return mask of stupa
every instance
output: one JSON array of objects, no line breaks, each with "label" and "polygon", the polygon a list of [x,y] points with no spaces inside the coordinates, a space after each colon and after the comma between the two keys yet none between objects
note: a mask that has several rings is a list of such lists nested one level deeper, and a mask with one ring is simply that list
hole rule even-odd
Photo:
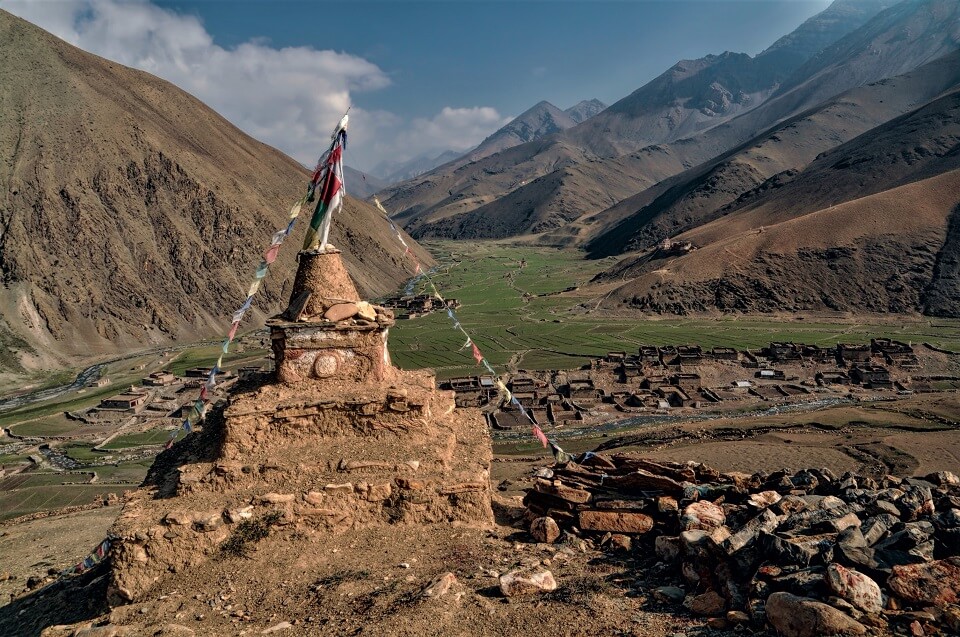
[{"label": "stupa", "polygon": [[336,250],[328,246],[326,250],[302,252],[288,309],[269,320],[275,361],[274,382],[239,390],[209,416],[203,428],[158,457],[143,486],[128,497],[112,532],[117,538],[112,556],[111,587],[115,601],[139,601],[167,574],[198,567],[219,553],[246,521],[268,520],[277,533],[287,533],[292,541],[318,533],[342,533],[369,526],[450,524],[483,527],[493,524],[489,476],[492,453],[487,425],[478,409],[455,409],[453,392],[437,390],[432,371],[401,371],[391,365],[387,347],[388,330],[395,323],[391,311],[362,301]]}]

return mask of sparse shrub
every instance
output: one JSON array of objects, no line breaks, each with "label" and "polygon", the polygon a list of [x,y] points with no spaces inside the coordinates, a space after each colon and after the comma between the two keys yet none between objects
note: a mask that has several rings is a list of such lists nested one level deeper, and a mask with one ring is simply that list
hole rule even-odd
[{"label": "sparse shrub", "polygon": [[240,557],[247,557],[247,548],[250,543],[255,543],[269,536],[271,529],[281,518],[281,512],[271,512],[259,518],[241,521],[236,527],[229,538],[222,543],[220,549],[223,554]]}]

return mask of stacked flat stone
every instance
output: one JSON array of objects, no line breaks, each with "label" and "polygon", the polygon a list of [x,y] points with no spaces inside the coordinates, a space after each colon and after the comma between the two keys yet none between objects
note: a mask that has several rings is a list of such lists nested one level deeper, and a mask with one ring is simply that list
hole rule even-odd
[{"label": "stacked flat stone", "polygon": [[888,475],[878,479],[847,473],[839,477],[827,469],[748,474],[719,472],[702,464],[658,462],[626,455],[603,456],[587,454],[577,462],[542,470],[524,500],[537,537],[554,521],[562,532],[586,535],[616,534],[635,537],[633,545],[656,555],[668,583],[683,584],[656,589],[653,597],[667,603],[681,603],[692,614],[710,616],[715,627],[747,621],[761,628],[768,624],[784,635],[799,637],[839,634],[957,634],[960,623],[960,478],[948,471],[907,479]]}]

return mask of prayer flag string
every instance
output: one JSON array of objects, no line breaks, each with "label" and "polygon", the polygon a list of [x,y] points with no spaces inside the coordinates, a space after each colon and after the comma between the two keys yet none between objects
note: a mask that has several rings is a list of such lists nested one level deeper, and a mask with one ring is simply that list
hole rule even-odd
[{"label": "prayer flag string", "polygon": [[[311,249],[322,239],[321,248],[325,248],[329,229],[330,213],[342,207],[343,188],[342,173],[342,151],[346,146],[346,128],[349,117],[345,114],[334,130],[331,147],[321,157],[307,187],[306,195],[293,205],[288,213],[286,226],[275,232],[256,269],[242,305],[232,314],[229,329],[222,343],[217,361],[208,374],[197,399],[189,409],[180,426],[172,431],[164,449],[170,449],[181,429],[188,433],[205,418],[211,393],[216,386],[216,377],[222,370],[223,360],[236,336],[240,324],[248,311],[252,308],[253,300],[269,270],[270,265],[276,260],[281,246],[292,231],[303,207],[314,200],[317,189],[322,183],[321,198],[314,212],[304,249]],[[330,181],[340,179],[337,183]],[[331,159],[335,152],[335,159]]]},{"label": "prayer flag string", "polygon": [[558,453],[564,453],[556,443],[550,441],[531,415],[508,389],[472,338],[463,327],[452,308],[440,293],[428,272],[424,270],[416,256],[404,239],[399,229],[386,211],[376,195],[373,200],[376,206],[383,214],[399,242],[404,248],[404,255],[409,257],[414,265],[415,277],[406,285],[405,294],[412,294],[415,285],[421,280],[425,280],[433,296],[446,306],[446,312],[452,324],[453,329],[459,331],[466,337],[466,341],[460,350],[472,347],[472,355],[475,360],[494,376],[497,387],[504,401],[517,408],[522,415],[529,421],[532,427],[532,434],[542,444],[544,448],[551,447],[556,459]]}]

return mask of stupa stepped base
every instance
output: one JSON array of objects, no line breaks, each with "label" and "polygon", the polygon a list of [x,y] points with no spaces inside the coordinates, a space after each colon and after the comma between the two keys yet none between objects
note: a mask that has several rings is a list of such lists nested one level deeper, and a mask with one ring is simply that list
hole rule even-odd
[{"label": "stupa stepped base", "polygon": [[319,384],[271,385],[234,397],[224,411],[221,423],[212,418],[206,431],[196,435],[218,440],[219,448],[210,460],[176,463],[151,478],[154,485],[140,489],[128,499],[112,532],[120,537],[113,554],[112,588],[122,600],[138,600],[165,574],[196,567],[221,553],[225,544],[244,522],[269,520],[274,532],[294,537],[316,533],[342,533],[357,528],[396,525],[449,524],[482,527],[492,524],[489,477],[492,454],[487,426],[478,410],[454,410],[453,394],[435,390],[431,373],[398,371],[390,387],[366,383],[345,383],[334,396]]}]

